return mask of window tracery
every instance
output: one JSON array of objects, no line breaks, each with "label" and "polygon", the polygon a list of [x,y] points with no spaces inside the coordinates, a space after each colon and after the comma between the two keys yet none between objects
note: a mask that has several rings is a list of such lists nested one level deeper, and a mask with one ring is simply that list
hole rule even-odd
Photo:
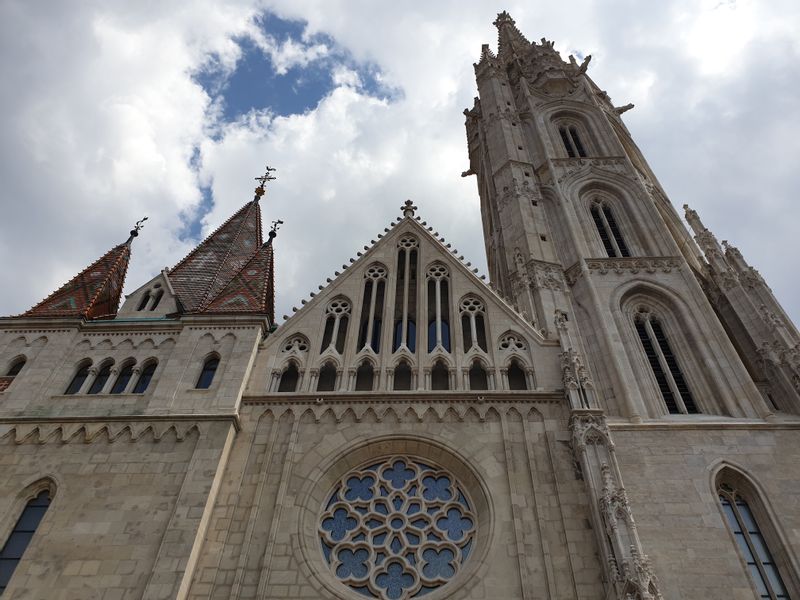
[{"label": "window tracery", "polygon": [[320,353],[330,350],[334,351],[340,354],[344,353],[344,347],[351,308],[350,301],[343,297],[339,297],[332,300],[328,305],[326,309],[326,321]]},{"label": "window tracery", "polygon": [[512,351],[522,351],[527,350],[527,345],[524,339],[517,334],[512,332],[504,335],[500,340],[498,347],[499,350]]},{"label": "window tracery", "polygon": [[303,335],[297,334],[286,339],[281,347],[281,351],[285,353],[307,353],[309,349],[308,341]]},{"label": "window tracery", "polygon": [[358,349],[360,350],[368,348],[377,353],[380,348],[383,309],[387,274],[387,268],[378,263],[368,266],[364,276],[364,289],[359,332]]},{"label": "window tracery", "polygon": [[473,551],[477,524],[472,502],[460,482],[451,474],[426,460],[410,456],[401,455],[383,458],[349,472],[336,484],[320,517],[318,530],[324,559],[337,579],[345,585],[362,594],[384,600],[416,598],[442,587],[455,578]]},{"label": "window tracery", "polygon": [[610,205],[605,201],[601,199],[594,199],[590,208],[590,212],[603,245],[606,252],[609,257],[630,257],[630,252],[617,223]]},{"label": "window tracery", "polygon": [[659,319],[655,316],[645,307],[640,307],[634,317],[636,331],[664,402],[669,413],[676,414],[687,413],[691,414],[699,412],[692,395]]},{"label": "window tracery", "polygon": [[417,327],[417,273],[418,241],[415,237],[407,235],[401,238],[398,243],[397,276],[395,294],[394,329],[393,352],[405,347],[412,353],[416,350]]},{"label": "window tracery", "polygon": [[460,310],[462,331],[464,347],[464,351],[467,352],[474,348],[478,348],[486,352],[487,348],[485,326],[485,308],[482,301],[478,298],[473,296],[469,296],[461,300],[460,305]]},{"label": "window tracery", "polygon": [[450,352],[449,285],[449,272],[446,266],[440,263],[434,263],[427,268],[428,340],[428,351],[432,352],[437,349],[446,352]]}]

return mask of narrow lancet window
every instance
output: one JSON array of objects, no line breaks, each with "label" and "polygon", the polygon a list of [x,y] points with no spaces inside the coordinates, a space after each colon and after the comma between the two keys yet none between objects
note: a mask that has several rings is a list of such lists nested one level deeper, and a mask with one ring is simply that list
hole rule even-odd
[{"label": "narrow lancet window", "polygon": [[590,211],[597,230],[606,252],[609,257],[629,257],[630,253],[611,209],[605,202],[599,201],[595,201],[592,205]]},{"label": "narrow lancet window", "polygon": [[6,374],[7,377],[15,377],[19,374],[26,363],[26,359],[23,357],[14,361],[11,365]]},{"label": "narrow lancet window", "polygon": [[[154,359],[145,365],[132,391],[136,394],[143,394],[148,388],[155,372],[158,363]],[[200,381],[198,381],[198,389],[200,386]],[[211,373],[211,379],[213,379],[213,373]],[[206,370],[205,365],[204,367],[204,373]],[[214,366],[214,371],[216,370],[216,366]],[[201,373],[201,378],[203,377],[203,373]],[[218,361],[217,359],[209,359]],[[205,364],[208,365],[209,361]]]},{"label": "narrow lancet window", "polygon": [[580,137],[579,132],[577,127],[573,125],[561,125],[559,128],[559,134],[561,138],[568,156],[571,158],[580,157],[587,157],[587,153],[584,145]]},{"label": "narrow lancet window", "polygon": [[480,361],[474,360],[468,374],[470,390],[488,390],[488,378],[487,373]]},{"label": "narrow lancet window", "polygon": [[437,349],[450,353],[450,326],[449,303],[449,274],[447,268],[439,262],[428,267],[427,278],[428,333],[428,351],[432,352]]},{"label": "narrow lancet window", "polygon": [[417,271],[418,243],[415,237],[405,236],[399,241],[398,246],[397,277],[395,295],[393,352],[403,347],[413,353],[416,349],[417,293]]},{"label": "narrow lancet window", "polygon": [[317,391],[335,391],[337,376],[337,370],[335,364],[329,361],[323,365],[319,372],[317,387]]},{"label": "narrow lancet window", "polygon": [[156,294],[151,305],[149,309],[150,311],[154,311],[158,306],[164,294],[164,290],[159,290]]},{"label": "narrow lancet window", "polygon": [[359,332],[358,351],[369,348],[374,352],[379,353],[381,334],[383,309],[387,271],[383,265],[375,264],[367,268],[365,275],[364,289]]},{"label": "narrow lancet window", "polygon": [[659,320],[649,312],[640,310],[635,317],[635,325],[637,333],[655,378],[668,412],[673,414],[690,413],[698,413],[695,402],[665,334]]},{"label": "narrow lancet window", "polygon": [[206,360],[196,383],[196,389],[209,389],[212,383],[219,364],[219,358],[212,356]]},{"label": "narrow lancet window", "polygon": [[393,390],[408,391],[412,389],[412,371],[410,365],[405,361],[401,361],[394,370],[394,377]]},{"label": "narrow lancet window", "polygon": [[431,370],[431,390],[450,390],[450,378],[448,366],[442,361],[440,360],[435,362]]},{"label": "narrow lancet window", "polygon": [[125,391],[133,375],[134,363],[130,362],[123,366],[122,370],[119,373],[115,382],[110,391],[111,394],[120,394]]},{"label": "narrow lancet window", "polygon": [[151,298],[150,292],[148,290],[142,297],[142,298],[137,308],[138,311],[142,311],[145,310]]},{"label": "narrow lancet window", "polygon": [[0,553],[0,595],[4,592],[19,562],[23,556],[48,508],[51,501],[50,490],[43,490],[36,497],[28,501],[15,526]]},{"label": "narrow lancet window", "polygon": [[748,573],[758,591],[759,598],[771,600],[782,600],[790,597],[785,586],[761,529],[748,503],[742,495],[728,484],[721,484],[718,489],[719,499],[726,523],[736,541],[736,547],[747,565]]},{"label": "narrow lancet window", "polygon": [[330,302],[326,310],[326,321],[320,353],[322,353],[329,349],[341,354],[343,353],[350,313],[351,308],[350,301],[345,298],[340,297],[335,299]]},{"label": "narrow lancet window", "polygon": [[87,393],[92,395],[101,393],[110,377],[113,364],[113,362],[108,362],[101,366]]},{"label": "narrow lancet window", "polygon": [[482,301],[476,297],[471,296],[461,300],[460,307],[461,321],[464,347],[464,351],[467,352],[474,348],[479,348],[480,350],[487,351],[487,347],[485,327],[485,309]]},{"label": "narrow lancet window", "polygon": [[91,364],[90,362],[86,362],[80,366],[74,376],[64,393],[66,395],[77,394],[82,388],[88,377]]},{"label": "narrow lancet window", "polygon": [[374,384],[374,370],[372,364],[366,360],[361,363],[356,372],[355,391],[372,391]]},{"label": "narrow lancet window", "polygon": [[295,362],[290,362],[288,366],[284,370],[281,375],[277,392],[286,393],[298,391],[297,390],[299,379],[299,372]]}]

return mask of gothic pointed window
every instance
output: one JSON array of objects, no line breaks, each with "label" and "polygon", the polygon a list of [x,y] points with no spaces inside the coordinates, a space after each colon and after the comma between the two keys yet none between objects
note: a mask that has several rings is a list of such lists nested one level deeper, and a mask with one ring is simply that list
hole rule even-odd
[{"label": "gothic pointed window", "polygon": [[485,328],[485,309],[482,301],[478,297],[471,296],[463,299],[460,304],[460,310],[464,349],[467,352],[474,348],[487,351],[486,335]]},{"label": "gothic pointed window", "polygon": [[8,370],[6,374],[7,377],[15,377],[19,374],[26,363],[26,358],[22,357],[15,360],[11,365]]},{"label": "gothic pointed window", "polygon": [[22,558],[49,506],[51,501],[51,495],[49,490],[44,490],[28,501],[9,536],[0,552],[0,595],[4,592],[18,564]]},{"label": "gothic pointed window", "polygon": [[196,384],[196,389],[209,389],[212,383],[219,364],[219,357],[213,356],[205,360]]},{"label": "gothic pointed window", "polygon": [[606,252],[609,257],[629,257],[630,253],[618,225],[610,206],[601,200],[597,200],[592,203],[590,212],[602,243]]},{"label": "gothic pointed window", "polygon": [[410,366],[407,362],[403,360],[397,366],[394,371],[394,375],[393,390],[406,391],[411,390],[412,382],[412,371]]},{"label": "gothic pointed window", "polygon": [[640,309],[635,316],[634,320],[636,331],[668,412],[673,414],[690,413],[697,413],[698,411],[693,397],[659,319],[645,309]]},{"label": "gothic pointed window", "polygon": [[299,381],[299,372],[295,362],[290,362],[281,374],[278,389],[277,391],[281,393],[292,392],[296,392]]},{"label": "gothic pointed window", "polygon": [[510,390],[527,390],[527,379],[525,371],[520,365],[517,360],[512,360],[507,371],[508,385]]},{"label": "gothic pointed window", "polygon": [[561,139],[567,153],[570,158],[581,157],[587,157],[587,152],[582,140],[577,126],[569,124],[561,124],[558,128]]},{"label": "gothic pointed window", "polygon": [[758,597],[767,600],[786,600],[790,598],[769,546],[746,495],[727,483],[720,483],[717,491],[725,522],[736,542],[737,550],[747,566],[747,571],[758,593]]},{"label": "gothic pointed window", "polygon": [[89,371],[91,364],[89,360],[80,365],[64,393],[66,395],[70,395],[77,394],[82,388],[89,375]]},{"label": "gothic pointed window", "polygon": [[317,383],[317,391],[335,391],[337,378],[337,370],[335,364],[328,360],[319,371],[319,375]]},{"label": "gothic pointed window", "polygon": [[164,294],[164,290],[159,290],[155,295],[149,309],[150,311],[154,311],[158,306]]},{"label": "gothic pointed window", "polygon": [[370,348],[375,352],[379,352],[381,335],[383,310],[387,272],[386,268],[379,264],[373,264],[367,268],[364,278],[364,288],[359,333],[358,350]]},{"label": "gothic pointed window", "polygon": [[111,375],[111,370],[113,365],[113,361],[108,361],[102,365],[94,379],[87,393],[92,395],[99,394],[104,388]]},{"label": "gothic pointed window", "polygon": [[433,352],[436,348],[450,353],[450,325],[449,302],[449,273],[446,267],[440,263],[434,263],[428,267],[427,273],[428,351]]},{"label": "gothic pointed window", "polygon": [[416,351],[417,293],[417,275],[418,241],[412,236],[403,236],[398,243],[397,275],[395,293],[393,352],[405,346],[412,353]]},{"label": "gothic pointed window", "polygon": [[[148,388],[152,379],[158,364],[156,360],[152,360],[145,364],[131,393],[138,394],[143,394]],[[198,388],[200,383],[198,380]],[[211,376],[213,379],[213,372]]]},{"label": "gothic pointed window", "polygon": [[151,296],[149,291],[147,291],[142,297],[142,298],[137,308],[138,311],[142,311],[145,310],[150,300]]},{"label": "gothic pointed window", "polygon": [[326,309],[326,318],[320,354],[330,349],[335,351],[341,355],[344,351],[344,345],[346,337],[351,307],[349,299],[339,297],[332,300],[328,305]]},{"label": "gothic pointed window", "polygon": [[134,366],[134,362],[131,361],[124,364],[117,377],[110,391],[111,394],[120,394],[125,391],[133,375]]},{"label": "gothic pointed window", "polygon": [[361,363],[356,372],[355,391],[372,391],[374,384],[374,370],[372,364],[367,359]]},{"label": "gothic pointed window", "polygon": [[488,376],[486,371],[480,361],[474,360],[469,370],[468,374],[470,390],[488,390]]},{"label": "gothic pointed window", "polygon": [[450,379],[449,370],[446,364],[442,360],[437,360],[434,364],[431,370],[431,390],[450,390]]}]

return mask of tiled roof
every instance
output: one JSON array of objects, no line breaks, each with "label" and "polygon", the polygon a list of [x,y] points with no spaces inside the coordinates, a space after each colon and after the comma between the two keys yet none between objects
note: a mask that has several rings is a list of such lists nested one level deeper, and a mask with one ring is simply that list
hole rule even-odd
[{"label": "tiled roof", "polygon": [[27,317],[82,317],[88,319],[110,318],[116,315],[130,257],[130,245],[125,243],[113,248],[103,256],[41,302],[20,316]]},{"label": "tiled roof", "polygon": [[261,215],[258,201],[254,200],[245,205],[227,221],[203,241],[168,273],[169,280],[185,312],[202,312],[205,305],[219,294],[257,252],[262,243]]},{"label": "tiled roof", "polygon": [[259,249],[255,254],[216,296],[202,309],[202,313],[266,313],[269,317],[270,323],[274,323],[274,255],[271,240]]}]

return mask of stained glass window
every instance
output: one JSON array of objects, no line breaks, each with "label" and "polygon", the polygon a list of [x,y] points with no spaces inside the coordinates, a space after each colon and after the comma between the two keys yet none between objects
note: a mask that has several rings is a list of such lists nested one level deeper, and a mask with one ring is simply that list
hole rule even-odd
[{"label": "stained glass window", "polygon": [[397,600],[420,597],[447,584],[457,575],[473,550],[477,523],[471,502],[461,484],[449,473],[424,460],[406,456],[389,456],[350,472],[339,481],[329,495],[319,522],[319,531],[322,553],[336,578],[355,591],[367,597],[385,600]]}]

